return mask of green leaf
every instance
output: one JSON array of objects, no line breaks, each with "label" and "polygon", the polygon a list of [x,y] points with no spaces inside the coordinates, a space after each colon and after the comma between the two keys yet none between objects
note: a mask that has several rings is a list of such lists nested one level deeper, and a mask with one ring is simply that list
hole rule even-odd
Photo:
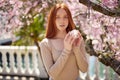
[{"label": "green leaf", "polygon": [[15,35],[20,37],[20,39],[12,44],[19,45],[26,45],[26,46],[30,45],[34,45],[35,40],[41,41],[44,37],[45,35],[44,36],[45,32],[44,23],[45,22],[44,18],[44,14],[40,13],[42,14],[38,14],[34,17],[31,17],[33,18],[29,20],[32,20],[30,24],[28,26],[26,22],[29,21],[27,18],[22,19],[24,20],[24,26],[17,32],[15,32]]}]

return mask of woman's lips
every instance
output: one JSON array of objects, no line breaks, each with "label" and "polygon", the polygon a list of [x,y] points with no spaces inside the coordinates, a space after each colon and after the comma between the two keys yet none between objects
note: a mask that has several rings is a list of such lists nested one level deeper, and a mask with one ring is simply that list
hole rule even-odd
[{"label": "woman's lips", "polygon": [[64,27],[66,25],[60,25],[60,27]]}]

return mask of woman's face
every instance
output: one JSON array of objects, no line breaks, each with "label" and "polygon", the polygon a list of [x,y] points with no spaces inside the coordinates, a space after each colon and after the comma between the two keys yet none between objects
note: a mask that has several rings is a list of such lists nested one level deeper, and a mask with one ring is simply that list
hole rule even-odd
[{"label": "woman's face", "polygon": [[60,8],[57,12],[56,15],[56,21],[55,19],[56,26],[59,31],[66,31],[66,29],[68,25],[68,16],[65,10]]}]

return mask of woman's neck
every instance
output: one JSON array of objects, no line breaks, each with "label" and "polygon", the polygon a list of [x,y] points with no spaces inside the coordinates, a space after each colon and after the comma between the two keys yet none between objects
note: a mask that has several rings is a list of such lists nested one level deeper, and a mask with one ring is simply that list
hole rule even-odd
[{"label": "woman's neck", "polygon": [[64,39],[67,33],[66,31],[61,32],[63,31],[59,31],[55,37],[56,38],[60,39]]}]

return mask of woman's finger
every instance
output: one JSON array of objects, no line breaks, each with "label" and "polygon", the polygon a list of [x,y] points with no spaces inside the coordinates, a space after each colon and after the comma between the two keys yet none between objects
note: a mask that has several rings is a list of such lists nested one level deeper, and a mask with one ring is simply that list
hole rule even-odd
[{"label": "woman's finger", "polygon": [[72,46],[75,41],[75,38],[72,38],[71,42],[70,43]]},{"label": "woman's finger", "polygon": [[78,34],[81,38],[81,33],[79,32],[78,33]]},{"label": "woman's finger", "polygon": [[67,41],[68,40],[70,36],[70,32],[68,32],[68,33],[65,37],[65,41]]},{"label": "woman's finger", "polygon": [[67,40],[68,42],[69,44],[73,38],[72,35],[70,35]]}]

